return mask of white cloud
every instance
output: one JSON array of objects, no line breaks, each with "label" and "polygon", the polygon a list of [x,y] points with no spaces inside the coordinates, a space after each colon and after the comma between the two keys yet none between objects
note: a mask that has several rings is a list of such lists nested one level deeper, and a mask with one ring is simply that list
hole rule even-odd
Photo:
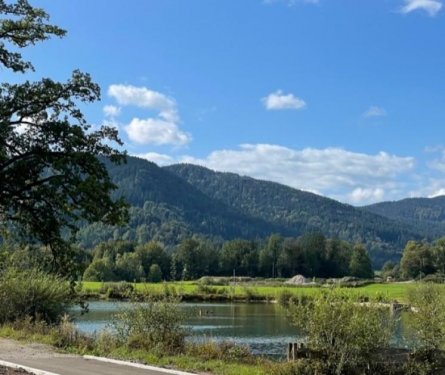
[{"label": "white cloud", "polygon": [[302,109],[306,107],[306,102],[290,93],[285,95],[281,90],[278,90],[261,99],[263,103],[267,110],[283,110],[287,109],[298,110]]},{"label": "white cloud", "polygon": [[358,187],[353,190],[349,195],[351,201],[355,203],[361,203],[364,201],[382,201],[384,197],[385,193],[385,191],[381,188],[364,188]]},{"label": "white cloud", "polygon": [[440,189],[435,191],[428,196],[430,198],[432,198],[440,196],[444,196],[445,194],[445,188],[440,188]]},{"label": "white cloud", "polygon": [[147,152],[149,153],[139,154],[133,154],[132,156],[138,157],[155,163],[158,165],[163,166],[172,164],[175,162],[173,158],[171,156],[154,152]]},{"label": "white cloud", "polygon": [[371,106],[368,110],[364,112],[363,116],[368,118],[373,117],[385,117],[387,114],[386,110],[384,108],[376,106]]},{"label": "white cloud", "polygon": [[422,10],[426,12],[429,16],[433,17],[442,9],[443,5],[441,1],[437,0],[405,0],[405,5],[401,9],[401,13],[406,14],[418,10]]},{"label": "white cloud", "polygon": [[159,118],[149,118],[145,119],[133,118],[129,124],[125,127],[125,131],[127,132],[129,139],[136,143],[141,144],[168,145],[168,144],[175,145],[184,145],[190,142],[192,138],[190,134],[180,130],[176,124]]},{"label": "white cloud", "polygon": [[136,87],[131,85],[113,84],[108,88],[108,95],[114,98],[120,106],[134,106],[145,109],[157,111],[157,117],[149,117],[144,119],[134,118],[124,128],[130,140],[139,144],[169,145],[184,145],[190,142],[192,138],[190,134],[181,130],[179,127],[180,120],[175,99],[156,91],[148,89],[147,87]]},{"label": "white cloud", "polygon": [[393,190],[397,189],[402,182],[402,176],[414,169],[415,161],[413,157],[402,157],[382,152],[373,155],[352,152],[339,148],[329,148],[321,149],[307,148],[299,150],[276,145],[264,144],[245,144],[236,149],[217,150],[211,153],[205,158],[184,157],[181,161],[203,165],[215,170],[233,172],[261,179],[269,180],[285,184],[302,190],[313,191],[344,201],[363,204],[377,201],[391,196]]},{"label": "white cloud", "polygon": [[105,105],[103,108],[103,112],[106,117],[115,117],[119,116],[121,112],[121,108],[113,105]]}]

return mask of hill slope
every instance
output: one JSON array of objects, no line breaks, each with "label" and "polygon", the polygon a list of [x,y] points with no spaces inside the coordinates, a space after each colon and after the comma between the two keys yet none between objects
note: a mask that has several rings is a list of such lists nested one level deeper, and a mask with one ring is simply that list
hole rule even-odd
[{"label": "hill slope", "polygon": [[123,228],[110,227],[99,224],[86,225],[80,229],[78,239],[83,246],[90,247],[104,240],[121,238],[141,242],[145,242],[152,239],[160,241],[167,245],[175,245],[184,238],[197,234],[216,240],[231,239],[239,237],[249,239],[264,238],[273,233],[279,233],[285,236],[297,236],[309,232],[320,232],[329,237],[336,237],[353,242],[365,242],[376,265],[381,265],[385,260],[398,258],[407,240],[424,238],[424,234],[407,223],[403,223],[337,201],[268,181],[262,181],[229,173],[218,173],[205,168],[193,165],[177,165],[161,168],[155,164],[142,159],[129,157],[126,165],[117,166],[107,163],[110,175],[119,188],[115,195],[123,195],[131,205],[129,225]]},{"label": "hill slope", "polygon": [[272,232],[282,232],[286,234],[291,234],[287,229],[265,221],[260,218],[250,217],[207,196],[184,180],[151,162],[129,156],[127,164],[117,166],[110,163],[106,163],[110,175],[119,188],[115,196],[123,195],[130,205],[130,221],[128,227],[118,228],[97,224],[87,225],[79,231],[78,238],[83,246],[91,247],[99,242],[113,238],[120,238],[142,242],[154,239],[169,245],[179,243],[183,238],[196,234],[201,234],[213,238],[223,239],[240,237],[245,238],[265,237]]},{"label": "hill slope", "polygon": [[390,202],[383,202],[363,207],[362,209],[394,220],[414,226],[427,236],[434,238],[445,235],[445,195],[433,198],[409,198],[398,201]]},{"label": "hill slope", "polygon": [[389,258],[397,257],[408,239],[421,239],[424,235],[409,225],[398,222],[315,194],[298,190],[276,183],[258,180],[248,177],[244,177],[231,173],[221,173],[212,171],[203,167],[185,164],[178,164],[163,168],[182,178],[211,198],[233,208],[239,209],[250,216],[263,219],[268,222],[277,224],[296,234],[301,234],[308,231],[319,231],[330,237],[338,237],[346,240],[366,243],[375,262],[380,263]]}]

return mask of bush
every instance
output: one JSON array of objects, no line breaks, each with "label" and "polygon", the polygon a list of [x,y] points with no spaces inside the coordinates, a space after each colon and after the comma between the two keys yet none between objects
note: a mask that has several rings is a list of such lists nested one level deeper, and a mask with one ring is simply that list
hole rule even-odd
[{"label": "bush", "polygon": [[287,307],[288,306],[293,295],[292,293],[287,290],[283,290],[279,292],[277,296],[277,301],[279,305],[283,307]]},{"label": "bush", "polygon": [[394,326],[393,322],[388,311],[382,309],[376,304],[360,305],[346,292],[339,289],[332,289],[321,293],[305,303],[290,304],[289,309],[293,323],[307,335],[307,346],[312,350],[321,354],[325,359],[326,364],[334,374],[342,374],[345,369],[371,365],[372,355],[381,349],[388,347]]},{"label": "bush", "polygon": [[118,299],[127,298],[131,298],[134,293],[134,287],[132,284],[125,282],[115,282],[111,283],[103,283],[100,289],[100,294],[104,295],[108,298],[114,298]]},{"label": "bush", "polygon": [[127,308],[117,313],[113,320],[112,326],[116,332],[119,340],[130,348],[135,349],[155,350],[161,354],[172,353],[178,353],[184,348],[186,332],[182,326],[184,322],[185,317],[179,306],[179,300],[172,298],[165,298],[161,300],[132,304],[130,308]]},{"label": "bush", "polygon": [[28,270],[19,270],[11,268],[4,271],[0,276],[0,323],[12,322],[30,317],[32,321],[43,320],[50,323],[59,321],[66,311],[75,301],[74,294],[67,281],[56,276],[48,274],[42,271],[34,269]]},{"label": "bush", "polygon": [[408,299],[411,306],[415,309],[415,313],[410,314],[407,322],[409,327],[409,331],[413,333],[411,345],[418,351],[425,354],[432,361],[434,361],[434,355],[439,353],[437,351],[445,346],[445,298],[442,286],[429,283],[423,283],[417,285],[409,290],[408,295]]}]

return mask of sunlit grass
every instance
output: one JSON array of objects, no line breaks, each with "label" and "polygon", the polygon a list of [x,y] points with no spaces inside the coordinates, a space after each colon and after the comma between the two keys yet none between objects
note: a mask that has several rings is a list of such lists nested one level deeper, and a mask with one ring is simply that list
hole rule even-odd
[{"label": "sunlit grass", "polygon": [[[286,292],[295,295],[306,296],[310,296],[320,292],[325,287],[291,286],[270,286],[258,285],[247,283],[241,283],[240,285],[230,286],[211,286],[212,290],[225,296],[233,298],[242,299],[248,294],[254,295],[258,298],[266,300],[276,300],[281,293]],[[359,287],[344,287],[358,298],[378,299],[384,301],[391,301],[406,302],[408,291],[413,283],[377,283]],[[145,283],[135,283],[133,284],[137,292],[154,295],[162,295],[169,288],[179,295],[199,297],[205,295],[199,287],[197,283],[192,281],[187,281],[183,282]],[[103,284],[100,282],[83,282],[83,288],[87,293],[98,294]],[[443,287],[445,293],[445,284]]]}]

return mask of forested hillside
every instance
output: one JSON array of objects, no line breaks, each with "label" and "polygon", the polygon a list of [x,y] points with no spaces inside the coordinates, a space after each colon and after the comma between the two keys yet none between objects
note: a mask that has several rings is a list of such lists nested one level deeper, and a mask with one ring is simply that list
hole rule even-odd
[{"label": "forested hillside", "polygon": [[187,164],[178,164],[164,168],[181,177],[210,197],[231,207],[240,209],[247,214],[279,225],[298,234],[313,231],[319,231],[329,237],[335,237],[354,242],[362,242],[366,244],[374,261],[380,263],[383,259],[392,258],[394,254],[400,252],[407,240],[415,238],[421,238],[425,235],[409,225],[394,221],[315,194],[295,189],[276,183],[258,180],[248,177],[243,177],[236,174],[215,172],[203,167]]},{"label": "forested hillside", "polygon": [[363,207],[364,210],[395,220],[414,226],[428,237],[435,238],[445,235],[445,195],[433,198],[409,198],[398,201],[390,202],[383,202]]},{"label": "forested hillside", "polygon": [[79,242],[86,247],[91,247],[102,241],[110,239],[121,239],[144,243],[150,240],[160,241],[168,246],[176,245],[182,240],[196,234],[209,239],[219,241],[237,238],[252,239],[262,239],[273,233],[278,233],[284,236],[297,236],[312,232],[319,232],[329,237],[342,239],[352,242],[361,242],[366,245],[375,264],[380,265],[386,260],[399,258],[401,251],[408,240],[424,238],[424,234],[408,224],[389,219],[330,199],[275,183],[257,180],[228,173],[218,173],[199,166],[182,164],[161,168],[155,164],[141,159],[130,157],[127,164],[119,166],[106,164],[113,180],[119,187],[116,194],[124,196],[131,206],[129,225],[122,228],[110,227],[99,224],[84,226],[79,233]]},{"label": "forested hillside", "polygon": [[108,170],[113,180],[119,188],[115,195],[123,195],[130,205],[130,221],[128,226],[122,228],[106,226],[98,223],[81,228],[78,237],[82,245],[91,247],[102,241],[110,239],[122,239],[144,243],[150,240],[156,240],[168,245],[175,245],[185,238],[198,234],[216,240],[239,238],[263,238],[274,232],[291,235],[291,231],[279,225],[246,215],[207,196],[181,178],[159,167],[155,164],[142,159],[130,157],[126,164],[118,166],[107,163]]}]

